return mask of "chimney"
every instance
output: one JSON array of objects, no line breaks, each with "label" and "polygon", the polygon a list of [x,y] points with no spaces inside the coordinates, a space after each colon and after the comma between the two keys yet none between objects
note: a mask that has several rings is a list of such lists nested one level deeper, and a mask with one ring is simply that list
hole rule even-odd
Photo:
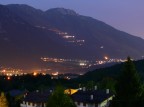
[{"label": "chimney", "polygon": [[109,94],[109,89],[106,89],[106,94]]},{"label": "chimney", "polygon": [[52,90],[50,90],[50,93],[52,93]]},{"label": "chimney", "polygon": [[97,90],[97,86],[94,86],[94,90]]},{"label": "chimney", "polygon": [[24,99],[26,97],[28,93],[25,93],[24,95]]},{"label": "chimney", "polygon": [[86,87],[83,87],[83,91],[86,91]]},{"label": "chimney", "polygon": [[93,95],[92,96],[91,94],[90,99],[93,100]]}]

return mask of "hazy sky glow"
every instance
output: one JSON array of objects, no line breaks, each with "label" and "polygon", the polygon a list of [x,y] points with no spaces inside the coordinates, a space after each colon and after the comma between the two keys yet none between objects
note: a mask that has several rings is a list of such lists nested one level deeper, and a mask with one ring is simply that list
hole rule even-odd
[{"label": "hazy sky glow", "polygon": [[78,13],[86,16],[90,16],[102,21],[103,21],[112,26],[120,30],[125,31],[131,34],[144,38],[144,0],[0,0],[0,4],[27,4],[39,9],[46,10],[50,8],[61,7],[72,9],[76,11]]}]

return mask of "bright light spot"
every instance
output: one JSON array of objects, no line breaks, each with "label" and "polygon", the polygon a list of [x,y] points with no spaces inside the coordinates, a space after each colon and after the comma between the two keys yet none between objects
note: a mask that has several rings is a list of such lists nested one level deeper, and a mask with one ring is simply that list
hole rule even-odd
[{"label": "bright light spot", "polygon": [[103,46],[99,47],[102,49],[105,47]]},{"label": "bright light spot", "polygon": [[42,75],[46,75],[46,73],[42,73]]},{"label": "bright light spot", "polygon": [[99,61],[98,64],[103,64],[105,62],[103,61]]},{"label": "bright light spot", "polygon": [[103,58],[106,60],[108,60],[108,57],[106,56]]},{"label": "bright light spot", "polygon": [[12,78],[8,77],[7,76],[7,80],[10,80]]},{"label": "bright light spot", "polygon": [[34,71],[33,76],[37,76],[37,73],[35,72]]},{"label": "bright light spot", "polygon": [[6,70],[1,71],[4,72],[6,72]]},{"label": "bright light spot", "polygon": [[75,89],[67,89],[63,92],[66,94],[72,95],[73,94],[77,92],[79,90]]},{"label": "bright light spot", "polygon": [[74,38],[74,36],[70,36],[66,35],[67,36],[64,36],[62,37],[67,39],[70,38]]},{"label": "bright light spot", "polygon": [[58,72],[56,72],[51,74],[54,76],[57,76],[58,74]]},{"label": "bright light spot", "polygon": [[85,63],[81,63],[78,65],[82,66],[86,66],[86,64]]}]

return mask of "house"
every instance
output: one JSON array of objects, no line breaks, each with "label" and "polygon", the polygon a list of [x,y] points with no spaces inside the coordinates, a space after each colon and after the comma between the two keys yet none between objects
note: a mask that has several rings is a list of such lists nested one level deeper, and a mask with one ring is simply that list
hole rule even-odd
[{"label": "house", "polygon": [[8,92],[10,96],[16,99],[21,98],[26,94],[29,92],[26,90],[22,91],[22,90],[15,89],[13,90],[12,90]]},{"label": "house", "polygon": [[36,92],[32,92],[26,95],[21,104],[20,103],[20,107],[46,107],[46,102],[48,101],[48,97],[49,97],[52,91],[50,90],[44,92],[40,92],[37,90]]},{"label": "house", "polygon": [[[20,105],[20,107],[46,107],[46,104],[48,100],[48,98],[52,93],[53,88],[51,88],[51,89],[46,91],[40,92],[38,90],[34,92],[28,93],[25,97]],[[70,95],[72,94],[76,92],[78,90],[72,89],[68,89],[63,92]],[[69,93],[70,91],[71,93],[71,94]]]},{"label": "house", "polygon": [[[69,89],[65,90],[65,93],[71,96],[72,100],[73,100],[77,107],[108,107],[110,103],[111,99],[112,100],[114,96],[115,95],[108,90],[110,89],[102,90],[98,90],[95,86],[95,90],[86,90],[85,86],[82,90]],[[46,107],[46,102],[48,101],[48,97],[52,94],[52,90],[47,90],[49,91],[41,92],[38,91],[27,94],[23,100],[23,101],[20,105],[20,107]]]},{"label": "house", "polygon": [[75,103],[77,107],[108,107],[109,105],[111,100],[112,100],[114,96],[115,95],[108,90],[110,89],[104,90],[86,90],[84,87],[83,90],[80,90],[73,94],[71,97]]},{"label": "house", "polygon": [[11,91],[7,92],[7,98],[9,102],[9,106],[11,107],[15,107],[15,106],[19,105],[20,101],[24,98],[22,97],[28,93],[28,91],[27,90],[23,90],[13,89],[14,90],[9,90]]}]

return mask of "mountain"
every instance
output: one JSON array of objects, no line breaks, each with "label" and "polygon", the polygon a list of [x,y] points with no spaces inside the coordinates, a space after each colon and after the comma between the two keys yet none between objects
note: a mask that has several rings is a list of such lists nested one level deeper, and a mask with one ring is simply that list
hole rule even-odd
[{"label": "mountain", "polygon": [[[95,53],[93,54],[98,54],[93,50],[97,50],[99,52],[98,55],[102,54],[101,58],[106,55],[110,56],[111,57],[125,57],[125,55],[137,56],[137,57],[142,55],[144,53],[139,51],[143,49],[144,46],[143,39],[130,35],[124,32],[118,30],[102,22],[92,18],[79,15],[63,14],[59,15],[59,13],[58,12],[54,14],[52,10],[51,10],[46,11],[46,12],[48,16],[48,19],[51,25],[63,31],[66,31],[70,33],[71,34],[75,35],[80,39],[84,39],[85,41],[86,46],[84,47],[87,47],[91,50],[89,51]],[[99,47],[103,47],[102,49]]]},{"label": "mountain", "polygon": [[[83,81],[83,83],[87,81],[97,81],[95,82],[102,81],[104,79],[108,78],[112,78],[117,80],[118,78],[121,74],[122,68],[123,70],[124,63],[120,63],[122,64],[118,64],[108,67],[97,69],[94,70],[86,73],[82,76],[77,79],[79,81]],[[143,68],[144,64],[144,59],[142,60],[134,61],[134,66],[135,64],[136,70],[137,70],[139,74],[143,81],[144,79],[144,66]]]},{"label": "mountain", "polygon": [[0,46],[0,61],[1,65],[5,65],[9,66],[20,67],[24,66],[25,67],[36,66],[40,64],[40,58],[43,56],[56,56],[58,52],[60,55],[64,53],[59,51],[61,51],[62,48],[66,53],[72,52],[68,49],[65,49],[67,48],[56,41],[51,40],[51,36],[54,36],[56,39],[57,35],[56,34],[50,31],[46,31],[31,25],[31,24],[26,21],[13,12],[11,12],[8,8],[4,6],[0,6],[0,15],[1,13],[0,22]]},{"label": "mountain", "polygon": [[0,52],[1,50],[0,57],[0,64],[5,65],[23,67],[32,67],[41,66],[40,58],[44,56],[61,58],[74,59],[81,59],[96,60],[103,59],[104,56],[108,56],[111,58],[126,58],[128,55],[134,58],[139,58],[144,55],[144,40],[140,38],[126,33],[118,30],[110,26],[103,22],[90,17],[80,15],[74,11],[69,9],[59,8],[50,9],[46,11],[39,10],[27,5],[11,4],[9,5],[0,5]]}]

